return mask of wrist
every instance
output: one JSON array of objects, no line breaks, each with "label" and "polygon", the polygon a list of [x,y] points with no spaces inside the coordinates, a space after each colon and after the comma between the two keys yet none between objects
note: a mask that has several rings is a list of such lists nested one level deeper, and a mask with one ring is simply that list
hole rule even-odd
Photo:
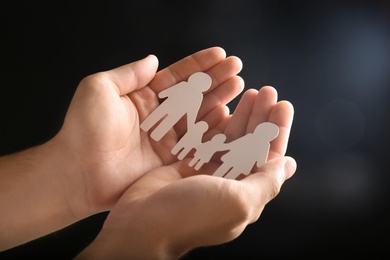
[{"label": "wrist", "polygon": [[77,221],[99,212],[92,212],[87,203],[85,187],[83,177],[83,167],[78,158],[69,150],[67,145],[57,136],[54,137],[46,143],[42,145],[42,147],[48,155],[49,166],[55,174],[55,178],[62,184],[59,188],[64,200],[68,206],[68,215],[72,215],[75,221]]},{"label": "wrist", "polygon": [[[148,229],[143,230],[141,236],[138,236],[139,233],[133,233],[128,230],[124,231],[116,230],[110,230],[103,228],[93,242],[88,246],[74,258],[75,260],[90,259],[102,260],[105,259],[141,259],[175,260],[179,259],[180,255],[173,254],[165,245],[164,241],[158,241],[153,238],[147,240],[143,239],[145,233],[149,233],[149,236],[153,236],[153,231]],[[122,233],[118,236],[118,232]]]},{"label": "wrist", "polygon": [[[75,257],[74,260],[91,259],[101,260],[108,259],[141,259],[176,260],[186,253],[187,251],[180,253],[170,250],[162,240],[157,244],[155,240],[149,241],[140,241],[139,238],[135,238],[136,240],[130,239],[131,235],[129,234],[122,236],[108,235],[103,235],[106,231],[101,231],[94,241]],[[153,233],[149,230],[144,230],[143,233]]]},{"label": "wrist", "polygon": [[120,216],[111,214],[119,212],[110,212],[101,230],[95,240],[78,255],[75,259],[105,259],[109,258],[114,259],[147,259],[170,260],[174,260],[178,259],[188,251],[177,250],[177,245],[173,248],[172,237],[173,230],[169,230],[163,225],[155,225],[160,222],[154,220],[159,216],[148,217],[150,212],[144,212],[143,207],[136,202],[126,205],[126,210],[132,214],[124,214]]},{"label": "wrist", "polygon": [[74,205],[72,201],[76,197],[75,193],[65,172],[76,170],[75,166],[69,164],[64,158],[61,148],[55,140],[51,140],[41,145],[38,145],[20,152],[0,158],[0,174],[1,178],[0,187],[1,192],[0,203],[0,207],[3,211],[2,218],[0,222],[0,250],[16,246],[63,228],[84,217]]}]

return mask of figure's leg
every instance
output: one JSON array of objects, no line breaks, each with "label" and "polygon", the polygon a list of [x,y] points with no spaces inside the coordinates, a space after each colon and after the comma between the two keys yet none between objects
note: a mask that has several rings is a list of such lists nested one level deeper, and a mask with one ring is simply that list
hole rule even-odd
[{"label": "figure's leg", "polygon": [[203,160],[199,160],[197,164],[194,169],[197,170],[199,170],[204,163],[204,161]]},{"label": "figure's leg", "polygon": [[151,132],[151,136],[155,141],[159,141],[177,122],[180,118],[176,120],[175,119],[174,117],[168,115],[167,117],[163,119],[157,127]]},{"label": "figure's leg", "polygon": [[[191,161],[187,164],[191,167],[192,167],[200,160],[196,157],[192,158]],[[195,168],[196,170],[197,166],[196,164]]]},{"label": "figure's leg", "polygon": [[160,107],[155,110],[140,124],[140,128],[145,131],[149,131],[165,114],[164,112],[163,114],[161,107]]},{"label": "figure's leg", "polygon": [[184,147],[182,151],[179,153],[178,158],[179,160],[183,160],[185,156],[189,153],[191,149],[186,148]]},{"label": "figure's leg", "polygon": [[179,141],[172,149],[171,152],[173,155],[176,155],[183,147]]}]

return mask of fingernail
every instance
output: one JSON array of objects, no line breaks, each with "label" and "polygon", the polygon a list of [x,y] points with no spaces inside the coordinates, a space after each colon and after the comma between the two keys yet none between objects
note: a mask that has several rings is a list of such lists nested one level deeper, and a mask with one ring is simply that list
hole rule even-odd
[{"label": "fingernail", "polygon": [[290,178],[295,172],[297,167],[296,161],[293,158],[289,157],[288,157],[286,161],[284,166],[285,176],[286,179]]}]

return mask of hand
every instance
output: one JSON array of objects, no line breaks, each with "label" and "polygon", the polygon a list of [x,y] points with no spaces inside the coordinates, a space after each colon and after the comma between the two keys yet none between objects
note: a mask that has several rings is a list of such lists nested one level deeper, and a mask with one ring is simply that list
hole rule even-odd
[{"label": "hand", "polygon": [[63,127],[51,142],[59,145],[67,153],[63,155],[65,161],[76,162],[77,168],[73,164],[72,169],[78,169],[69,173],[67,179],[71,180],[71,204],[77,214],[84,216],[110,209],[126,189],[144,174],[149,171],[158,167],[172,163],[176,160],[169,151],[185,131],[185,125],[182,121],[163,139],[159,142],[155,142],[149,138],[148,133],[141,131],[139,125],[159,104],[158,95],[160,91],[188,78],[192,74],[197,71],[204,71],[212,77],[213,85],[205,95],[202,106],[199,112],[199,118],[208,122],[220,122],[226,115],[226,104],[238,95],[243,90],[243,81],[236,75],[241,69],[241,61],[235,57],[225,57],[225,52],[219,47],[204,50],[189,56],[178,62],[156,73],[158,62],[155,56],[149,56],[144,59],[112,70],[99,73],[87,77],[80,82],[66,115]]},{"label": "hand", "polygon": [[279,136],[271,143],[270,154],[270,160],[259,168],[255,169],[256,172],[240,180],[232,180],[208,175],[219,165],[216,161],[205,165],[198,172],[187,165],[189,159],[156,169],[143,176],[125,192],[108,216],[102,230],[94,242],[79,255],[79,259],[88,258],[111,257],[137,259],[176,259],[192,248],[223,243],[232,240],[241,234],[247,225],[256,221],[259,217],[266,204],[278,194],[284,181],[292,176],[296,169],[296,163],[292,158],[284,156],[291,127],[293,115],[293,107],[289,102],[285,101],[276,102],[277,94],[272,87],[264,87],[258,92],[254,90],[248,90],[243,96],[233,115],[226,117],[213,131],[220,131],[232,139],[237,138],[252,130],[261,122],[269,121],[278,125],[280,129]]},{"label": "hand", "polygon": [[157,95],[160,91],[188,78],[193,73],[199,71],[207,72],[213,78],[213,85],[205,97],[199,115],[200,119],[212,122],[220,122],[226,115],[226,104],[243,90],[243,81],[235,75],[241,70],[241,61],[235,57],[226,58],[223,49],[215,47],[198,52],[156,73],[158,62],[154,56],[111,70],[91,75],[80,82],[66,115],[63,126],[55,137],[45,143],[8,156],[0,157],[0,192],[0,205],[4,212],[0,226],[0,250],[7,249],[57,230],[92,214],[110,209],[128,187],[147,172],[157,167],[171,163],[176,160],[170,153],[170,149],[185,131],[182,121],[160,142],[156,143],[149,139],[149,134],[140,131],[139,123],[159,104]]}]

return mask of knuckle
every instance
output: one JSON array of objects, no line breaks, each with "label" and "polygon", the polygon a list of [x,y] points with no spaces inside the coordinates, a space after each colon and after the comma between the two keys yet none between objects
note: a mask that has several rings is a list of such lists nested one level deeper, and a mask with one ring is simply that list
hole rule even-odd
[{"label": "knuckle", "polygon": [[107,72],[99,72],[85,77],[81,80],[79,85],[83,88],[88,89],[95,89],[99,88],[110,80],[109,76]]},{"label": "knuckle", "polygon": [[281,188],[279,182],[275,176],[273,175],[272,174],[270,178],[267,178],[268,182],[268,188],[269,186],[268,195],[268,200],[270,200],[276,197],[279,193]]}]

